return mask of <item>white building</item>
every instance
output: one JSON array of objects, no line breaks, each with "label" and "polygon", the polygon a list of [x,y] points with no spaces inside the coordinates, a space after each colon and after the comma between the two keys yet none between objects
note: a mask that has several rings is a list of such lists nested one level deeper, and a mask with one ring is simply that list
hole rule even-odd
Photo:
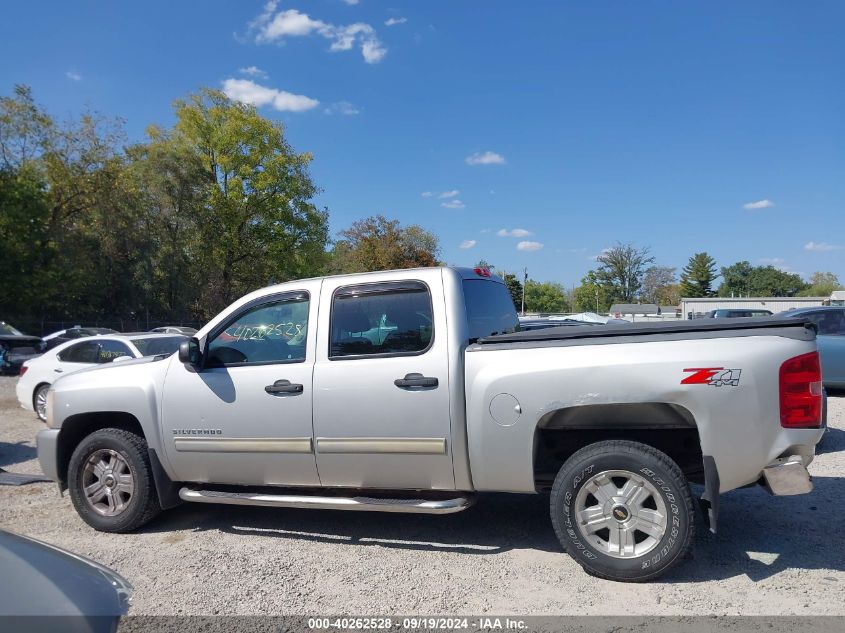
[{"label": "white building", "polygon": [[827,297],[707,297],[703,298],[681,298],[681,312],[682,318],[690,318],[690,312],[693,318],[700,317],[713,310],[720,309],[742,308],[763,309],[776,313],[795,308],[817,306],[823,305],[831,299]]}]

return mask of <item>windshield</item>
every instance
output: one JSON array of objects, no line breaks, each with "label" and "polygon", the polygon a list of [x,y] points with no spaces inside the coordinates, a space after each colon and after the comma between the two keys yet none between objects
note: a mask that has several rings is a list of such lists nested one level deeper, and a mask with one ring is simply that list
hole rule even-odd
[{"label": "windshield", "polygon": [[0,322],[0,335],[7,335],[22,336],[22,333],[10,325],[5,323]]},{"label": "windshield", "polygon": [[162,337],[134,338],[130,340],[143,356],[170,355],[177,351],[181,342],[187,339],[186,336],[172,336]]}]

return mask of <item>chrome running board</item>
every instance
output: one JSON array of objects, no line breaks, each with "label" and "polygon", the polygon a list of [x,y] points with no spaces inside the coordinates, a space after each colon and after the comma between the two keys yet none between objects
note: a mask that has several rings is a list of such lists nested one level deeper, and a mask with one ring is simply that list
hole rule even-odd
[{"label": "chrome running board", "polygon": [[389,512],[436,514],[447,514],[459,512],[474,504],[474,498],[464,496],[447,499],[423,499],[352,497],[234,492],[211,490],[200,490],[184,487],[179,490],[179,496],[183,501],[203,503],[275,507],[343,510]]}]

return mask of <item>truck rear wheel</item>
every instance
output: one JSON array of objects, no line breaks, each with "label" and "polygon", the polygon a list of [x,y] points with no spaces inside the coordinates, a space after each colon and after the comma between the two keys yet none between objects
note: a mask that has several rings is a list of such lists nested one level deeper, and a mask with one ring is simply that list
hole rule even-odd
[{"label": "truck rear wheel", "polygon": [[72,454],[68,470],[68,486],[72,502],[77,512],[86,523],[97,530],[107,532],[129,532],[147,523],[161,511],[153,478],[146,441],[140,436],[122,429],[107,428],[99,430],[84,438]]},{"label": "truck rear wheel", "polygon": [[614,440],[592,444],[578,451],[567,460],[556,477],[551,495],[551,518],[557,536],[568,553],[590,574],[605,579],[628,582],[639,582],[654,579],[675,565],[690,549],[694,532],[694,507],[690,489],[679,467],[665,454],[649,446],[632,441]]}]

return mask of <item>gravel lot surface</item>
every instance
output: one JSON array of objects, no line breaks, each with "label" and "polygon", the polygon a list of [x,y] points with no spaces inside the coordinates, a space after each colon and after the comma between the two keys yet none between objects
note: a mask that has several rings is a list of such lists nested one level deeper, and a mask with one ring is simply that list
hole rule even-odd
[{"label": "gravel lot surface", "polygon": [[[845,552],[841,535],[845,521],[845,397],[829,398],[829,430],[810,469],[816,488],[811,495],[775,499],[759,488],[738,490],[722,497],[719,535],[699,531],[693,556],[657,582],[641,585],[613,583],[590,577],[562,551],[550,524],[546,496],[489,495],[468,511],[453,515],[436,516],[226,507],[187,504],[165,513],[137,534],[119,535],[97,533],[78,519],[67,496],[60,498],[53,483],[0,487],[0,526],[71,550],[114,568],[136,587],[131,614],[481,614],[676,615],[845,614]],[[15,378],[0,378],[0,467],[16,472],[39,472],[33,436],[42,426],[33,414],[20,409],[14,394]]]}]

